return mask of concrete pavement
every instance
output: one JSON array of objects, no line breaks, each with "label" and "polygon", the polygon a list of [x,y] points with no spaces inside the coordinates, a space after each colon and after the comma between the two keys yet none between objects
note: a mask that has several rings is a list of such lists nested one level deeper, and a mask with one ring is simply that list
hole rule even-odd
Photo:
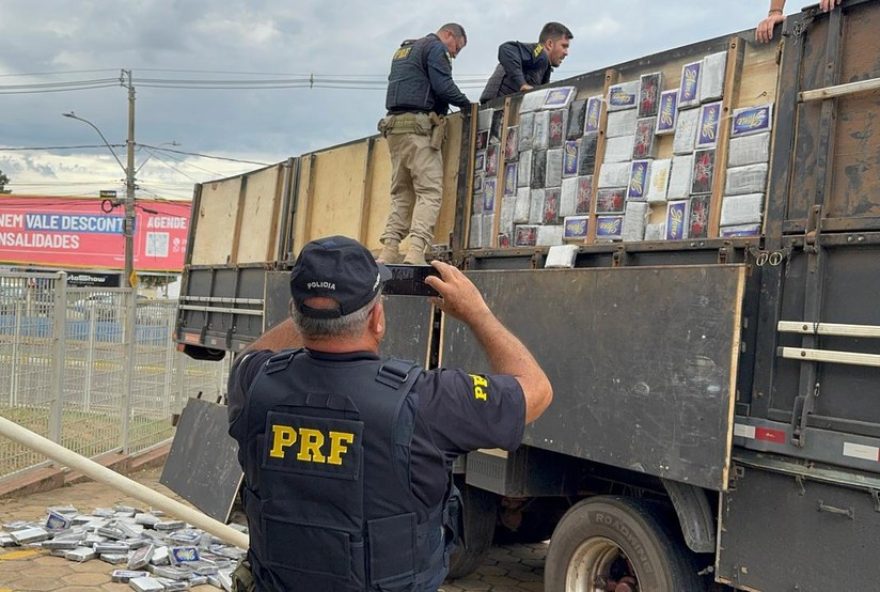
[{"label": "concrete pavement", "polygon": [[[128,584],[110,583],[110,573],[117,567],[99,560],[77,563],[50,556],[48,552],[37,549],[7,547],[0,549],[0,592],[82,592],[98,590],[123,592],[131,589]],[[468,577],[445,583],[442,589],[447,592],[542,592],[543,568],[546,544],[516,545],[492,548],[484,564],[476,573]],[[71,504],[81,511],[90,511],[96,507],[112,507],[117,504],[144,506],[137,501],[98,483],[85,482],[40,493],[26,495],[19,498],[0,499],[0,524],[17,520],[41,520],[45,518],[47,507]],[[151,469],[131,476],[136,480],[166,495],[176,496],[158,482],[162,469]],[[198,592],[217,591],[213,586],[203,585],[191,589]]]}]

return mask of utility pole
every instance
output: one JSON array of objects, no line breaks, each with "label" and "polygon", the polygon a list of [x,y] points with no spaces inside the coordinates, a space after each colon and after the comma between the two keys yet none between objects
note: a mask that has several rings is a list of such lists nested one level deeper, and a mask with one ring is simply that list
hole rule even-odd
[{"label": "utility pole", "polygon": [[119,165],[124,170],[126,191],[124,205],[123,233],[124,237],[124,273],[125,281],[123,285],[128,287],[126,297],[124,335],[125,354],[124,375],[124,389],[122,407],[121,445],[123,453],[127,453],[130,447],[129,428],[131,417],[133,386],[137,359],[137,288],[138,280],[134,264],[134,251],[136,170],[134,161],[135,141],[135,93],[131,70],[122,69],[119,83],[128,90],[128,134],[126,143],[127,151],[127,165],[123,165],[113,148],[96,125],[90,121],[78,116],[72,111],[61,115],[78,120],[92,127],[99,135]]},{"label": "utility pole", "polygon": [[126,194],[124,208],[125,218],[124,222],[125,256],[124,275],[129,286],[132,290],[136,290],[138,281],[134,266],[134,237],[135,213],[135,176],[136,172],[134,162],[135,140],[135,89],[132,83],[131,70],[122,70],[123,85],[128,89],[128,128],[127,147],[126,186]]}]

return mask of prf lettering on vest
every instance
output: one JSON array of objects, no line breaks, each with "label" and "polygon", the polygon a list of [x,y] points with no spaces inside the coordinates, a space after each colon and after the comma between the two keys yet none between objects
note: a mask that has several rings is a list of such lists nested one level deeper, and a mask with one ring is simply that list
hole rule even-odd
[{"label": "prf lettering on vest", "polygon": [[487,401],[488,397],[488,380],[484,377],[479,375],[469,374],[473,382],[473,388],[474,398],[477,400]]},{"label": "prf lettering on vest", "polygon": [[[284,459],[288,448],[298,443],[298,448],[295,460],[303,462],[324,463],[334,465],[343,465],[343,456],[348,450],[348,446],[354,443],[354,433],[346,432],[328,431],[326,434],[321,430],[304,427],[296,428],[292,426],[280,424],[271,425],[272,433],[272,447],[269,452],[269,456],[280,459]],[[329,438],[329,451],[325,454],[322,449]]]}]

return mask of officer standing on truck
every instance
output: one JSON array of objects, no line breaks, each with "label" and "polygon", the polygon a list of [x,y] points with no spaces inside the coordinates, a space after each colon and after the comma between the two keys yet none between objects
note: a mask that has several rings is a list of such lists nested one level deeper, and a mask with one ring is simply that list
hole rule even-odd
[{"label": "officer standing on truck", "polygon": [[305,245],[291,272],[291,317],[256,340],[236,361],[231,371],[228,391],[230,434],[239,444],[239,461],[246,477],[242,497],[250,531],[249,565],[235,570],[236,589],[365,591],[379,589],[435,592],[445,576],[458,521],[450,466],[457,455],[481,448],[517,449],[526,423],[543,414],[553,396],[547,377],[525,346],[492,314],[475,285],[457,268],[438,261],[431,262],[439,274],[425,281],[441,295],[435,302],[443,311],[467,325],[485,352],[493,374],[483,375],[452,369],[424,370],[416,364],[378,355],[386,326],[381,291],[390,273],[361,243],[336,235]]},{"label": "officer standing on truck", "polygon": [[568,54],[572,32],[564,25],[557,22],[547,22],[541,30],[538,43],[524,43],[516,41],[508,41],[499,46],[498,55],[499,63],[489,80],[480,98],[481,104],[499,97],[516,93],[530,91],[533,87],[549,83],[552,69],[559,66]]},{"label": "officer standing on truck", "polygon": [[452,61],[466,45],[467,37],[462,25],[449,23],[442,26],[437,32],[418,39],[404,41],[393,55],[386,98],[387,115],[379,123],[379,130],[387,140],[392,164],[391,195],[391,209],[380,239],[383,245],[379,260],[389,263],[400,263],[399,243],[409,234],[410,244],[402,263],[422,265],[426,264],[424,253],[433,238],[435,224],[441,207],[443,172],[441,147],[445,134],[445,117],[451,104],[466,112],[472,104],[452,80]]}]

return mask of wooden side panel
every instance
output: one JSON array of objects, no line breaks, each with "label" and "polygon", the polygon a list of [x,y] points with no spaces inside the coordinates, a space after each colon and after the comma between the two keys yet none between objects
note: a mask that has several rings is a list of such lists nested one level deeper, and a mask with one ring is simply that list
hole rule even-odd
[{"label": "wooden side panel", "polygon": [[377,137],[371,157],[372,172],[369,189],[371,197],[370,209],[364,214],[367,216],[365,236],[359,237],[369,249],[380,249],[381,245],[379,240],[384,228],[385,222],[390,209],[390,186],[392,167],[387,142],[383,137]]},{"label": "wooden side panel", "polygon": [[293,251],[291,256],[296,257],[308,239],[304,238],[307,232],[311,215],[311,202],[310,197],[313,186],[313,181],[314,155],[306,154],[301,157],[297,194],[295,198],[295,212],[293,225],[294,231]]},{"label": "wooden side panel", "polygon": [[[880,216],[880,92],[871,92],[838,99],[838,112],[832,167],[831,191],[829,195],[827,217],[855,217]],[[880,7],[875,3],[866,3],[847,10],[844,28],[840,82],[844,83],[880,77]]]},{"label": "wooden side panel", "polygon": [[199,210],[196,214],[198,218],[198,232],[193,237],[191,265],[225,265],[228,261],[235,229],[237,209],[242,177],[203,184]]},{"label": "wooden side panel", "polygon": [[278,220],[272,218],[277,202],[281,197],[279,193],[279,176],[283,174],[283,165],[277,165],[270,168],[248,175],[245,196],[242,208],[242,217],[240,223],[240,240],[238,244],[238,252],[237,263],[241,264],[265,262],[269,246],[278,231]]},{"label": "wooden side panel", "polygon": [[311,208],[310,233],[304,239],[308,240],[338,234],[357,238],[360,230],[358,222],[362,205],[364,161],[367,148],[366,140],[315,154],[314,185]]},{"label": "wooden side panel", "polygon": [[434,244],[450,244],[449,237],[453,230],[456,207],[458,180],[462,141],[463,118],[459,113],[447,118],[447,134],[443,149],[444,180],[442,205],[435,228],[434,239]]}]

